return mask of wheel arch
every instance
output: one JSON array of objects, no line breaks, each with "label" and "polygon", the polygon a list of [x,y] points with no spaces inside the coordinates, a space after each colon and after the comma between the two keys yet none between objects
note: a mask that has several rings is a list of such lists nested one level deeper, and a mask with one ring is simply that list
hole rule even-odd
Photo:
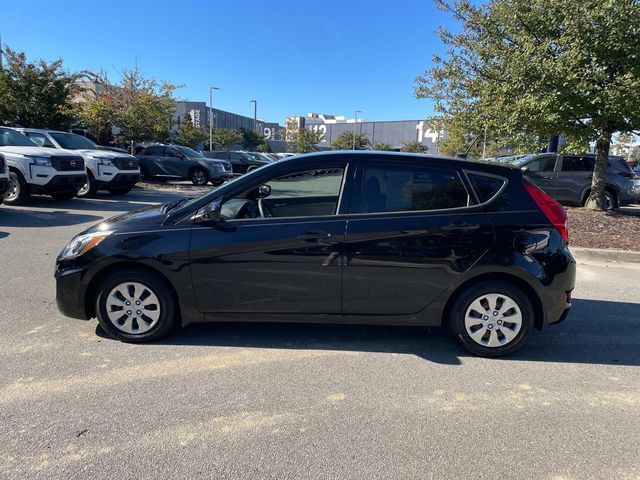
[{"label": "wheel arch", "polygon": [[[609,183],[605,183],[605,190],[613,195],[613,199],[615,204],[615,206],[619,206],[619,189],[614,185]],[[591,191],[591,184],[584,189],[581,199],[580,205],[584,206],[587,201]]]},{"label": "wheel arch", "polygon": [[162,280],[170,290],[178,308],[178,311],[182,314],[179,297],[175,288],[171,281],[159,270],[153,267],[143,263],[124,261],[120,261],[109,265],[101,270],[91,278],[87,286],[84,297],[85,303],[85,307],[87,318],[94,318],[96,315],[95,306],[98,289],[100,285],[105,278],[113,273],[123,269],[136,270],[154,275]]},{"label": "wheel arch", "polygon": [[544,312],[540,298],[535,289],[524,280],[518,276],[502,272],[484,273],[467,280],[461,284],[457,286],[449,296],[443,309],[441,323],[444,327],[449,321],[449,315],[454,303],[461,293],[468,288],[476,284],[489,281],[501,281],[513,284],[522,290],[531,301],[534,310],[535,324],[536,329],[542,330],[544,323]]}]

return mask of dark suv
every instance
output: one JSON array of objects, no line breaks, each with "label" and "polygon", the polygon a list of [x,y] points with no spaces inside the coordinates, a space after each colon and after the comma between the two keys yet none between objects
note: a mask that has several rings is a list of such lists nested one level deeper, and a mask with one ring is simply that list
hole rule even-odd
[{"label": "dark suv", "polygon": [[206,157],[226,160],[230,162],[234,173],[239,174],[243,174],[273,162],[259,154],[255,154],[250,152],[238,151],[213,151],[204,153]]},{"label": "dark suv", "polygon": [[142,177],[148,179],[190,179],[194,185],[205,185],[209,182],[219,185],[233,176],[231,164],[225,161],[208,159],[198,152],[188,147],[175,145],[154,144],[143,147],[137,151],[136,156],[140,163],[140,169]]},{"label": "dark suv", "polygon": [[184,199],[115,217],[91,228],[74,238],[58,257],[56,272],[58,308],[68,316],[85,319],[97,316],[103,329],[112,337],[133,343],[158,339],[176,326],[205,321],[323,322],[437,326],[447,324],[464,347],[477,355],[495,356],[517,351],[534,329],[562,321],[569,311],[575,276],[575,262],[569,252],[565,211],[558,203],[524,179],[520,169],[423,155],[362,152],[329,152],[297,156],[259,169],[192,200]]},{"label": "dark suv", "polygon": [[[583,206],[587,200],[591,189],[595,159],[595,154],[546,154],[527,155],[512,162],[515,166],[519,166],[530,179],[550,196],[562,204]],[[636,196],[634,189],[634,174],[622,157],[609,156],[605,192],[605,208],[612,209],[635,202]]]}]

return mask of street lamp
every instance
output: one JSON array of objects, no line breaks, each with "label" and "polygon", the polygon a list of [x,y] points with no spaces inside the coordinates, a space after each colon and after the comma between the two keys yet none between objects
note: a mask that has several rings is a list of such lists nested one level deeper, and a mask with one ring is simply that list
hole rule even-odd
[{"label": "street lamp", "polygon": [[356,110],[354,114],[354,120],[353,133],[353,137],[352,150],[355,150],[356,136],[356,131],[357,117],[358,113],[362,113],[362,111],[358,110]]},{"label": "street lamp", "polygon": [[212,151],[212,133],[213,117],[212,96],[213,90],[219,90],[219,87],[211,86],[209,88],[210,99],[209,106],[209,151]]},{"label": "street lamp", "polygon": [[254,133],[257,132],[257,100],[252,100],[249,102],[254,104],[254,122],[253,127]]}]

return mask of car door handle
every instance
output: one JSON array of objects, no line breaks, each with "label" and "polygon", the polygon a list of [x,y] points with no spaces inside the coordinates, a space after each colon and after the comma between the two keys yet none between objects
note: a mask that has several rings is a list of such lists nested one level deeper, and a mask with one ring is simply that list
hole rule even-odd
[{"label": "car door handle", "polygon": [[331,238],[332,234],[327,232],[321,231],[310,231],[297,237],[299,240],[311,242],[325,240]]},{"label": "car door handle", "polygon": [[449,232],[453,232],[458,231],[467,232],[476,230],[480,228],[480,225],[475,225],[463,223],[453,223],[442,227],[442,230]]}]

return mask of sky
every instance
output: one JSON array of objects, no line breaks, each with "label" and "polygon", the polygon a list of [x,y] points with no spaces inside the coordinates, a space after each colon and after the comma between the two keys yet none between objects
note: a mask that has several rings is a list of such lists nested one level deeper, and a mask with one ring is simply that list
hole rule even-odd
[{"label": "sky", "polygon": [[252,98],[258,101],[258,118],[283,124],[286,117],[314,112],[353,117],[355,109],[364,112],[358,116],[368,120],[397,120],[426,118],[433,112],[430,100],[417,100],[413,98],[414,79],[431,65],[433,54],[442,54],[444,49],[436,34],[438,27],[452,22],[447,14],[436,9],[432,0],[275,0],[269,1],[235,0],[111,0],[104,2],[72,0],[31,0],[27,2],[1,0],[0,33],[4,45],[25,53],[30,60],[61,58],[68,70],[106,71],[110,81],[116,81],[123,69],[139,68],[144,75],[185,85],[175,93],[182,100],[209,101],[209,85],[220,87],[214,92],[213,107],[252,117],[253,111]]}]

